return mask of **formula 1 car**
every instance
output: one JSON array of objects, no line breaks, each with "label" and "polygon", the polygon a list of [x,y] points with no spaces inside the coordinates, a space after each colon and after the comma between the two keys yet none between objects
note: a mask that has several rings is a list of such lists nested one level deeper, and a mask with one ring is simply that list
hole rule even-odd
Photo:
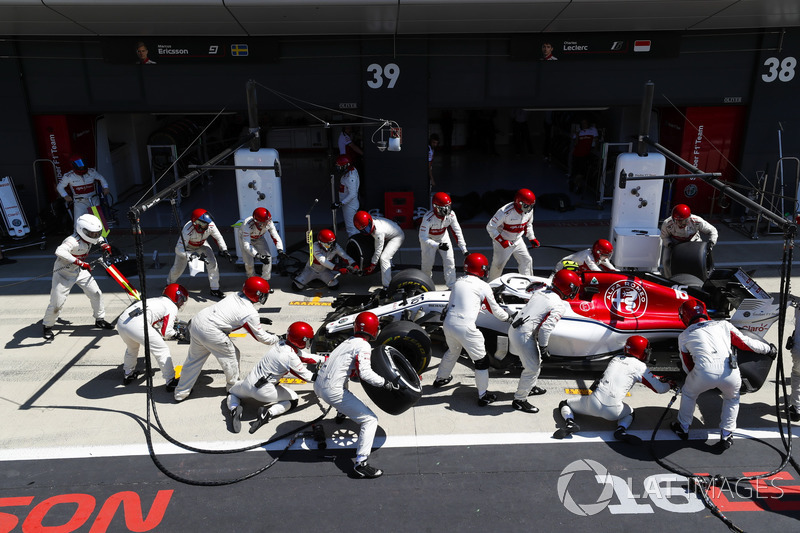
[{"label": "formula 1 car", "polygon": [[[721,269],[712,271],[705,281],[687,274],[680,274],[670,280],[650,272],[582,272],[583,287],[570,302],[570,310],[556,325],[549,342],[550,357],[543,361],[543,368],[602,371],[611,357],[620,354],[628,336],[639,333],[650,340],[654,356],[650,366],[662,373],[678,372],[677,337],[685,327],[678,314],[679,306],[691,296],[706,303],[711,318],[727,318],[742,331],[762,338],[779,316],[778,304],[742,269]],[[404,354],[418,372],[423,373],[430,361],[432,341],[443,341],[442,314],[449,300],[450,291],[436,291],[433,281],[419,270],[411,269],[397,272],[388,291],[364,295],[342,295],[334,301],[332,311],[317,332],[314,348],[319,351],[330,349],[351,334],[353,321],[358,313],[368,310],[380,317],[382,328],[376,343],[392,345]],[[511,313],[522,309],[533,291],[546,289],[549,279],[544,277],[506,274],[490,283],[498,302]],[[479,314],[477,324],[485,336],[487,349],[493,368],[508,368],[519,362],[517,356],[508,352],[508,325],[483,309]],[[739,359],[747,390],[757,390],[766,379],[772,361],[747,351]],[[746,367],[757,366],[756,375],[750,376]]]}]

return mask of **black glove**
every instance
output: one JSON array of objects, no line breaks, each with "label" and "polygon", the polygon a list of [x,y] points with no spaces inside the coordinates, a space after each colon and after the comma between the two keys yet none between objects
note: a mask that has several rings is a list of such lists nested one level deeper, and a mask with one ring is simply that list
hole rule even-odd
[{"label": "black glove", "polygon": [[284,251],[280,250],[282,251],[278,251],[278,257],[280,261],[284,261],[288,259],[288,258],[287,254]]},{"label": "black glove", "polygon": [[341,203],[339,202],[333,202],[331,205],[331,209],[334,210],[335,210],[341,207]]},{"label": "black glove", "polygon": [[793,331],[791,335],[787,338],[786,344],[786,348],[787,350],[791,350],[794,346],[795,343],[794,338],[795,332]]},{"label": "black glove", "polygon": [[551,357],[547,346],[539,346],[541,358],[545,360]]},{"label": "black glove", "polygon": [[403,383],[401,381],[401,377],[398,375],[391,380],[387,380],[382,387],[387,390],[397,391],[406,389],[408,387]]},{"label": "black glove", "polygon": [[445,251],[449,250],[449,244],[445,242],[441,242],[438,247],[439,249],[440,250]]},{"label": "black glove", "polygon": [[270,263],[271,259],[269,255],[267,254],[263,254],[259,253],[261,254],[257,254],[256,258],[266,265]]},{"label": "black glove", "polygon": [[768,354],[770,358],[774,360],[777,356],[778,350],[777,352],[777,348],[773,343],[769,343],[769,350]]},{"label": "black glove", "polygon": [[232,262],[235,260],[235,256],[231,254],[228,250],[223,250],[219,252],[219,256],[226,258],[230,261],[228,262]]},{"label": "black glove", "polygon": [[273,323],[271,319],[266,317],[260,317],[260,323],[266,325],[272,325],[272,323]]},{"label": "black glove", "polygon": [[514,312],[509,314],[505,322],[512,323],[514,322],[518,312]]}]

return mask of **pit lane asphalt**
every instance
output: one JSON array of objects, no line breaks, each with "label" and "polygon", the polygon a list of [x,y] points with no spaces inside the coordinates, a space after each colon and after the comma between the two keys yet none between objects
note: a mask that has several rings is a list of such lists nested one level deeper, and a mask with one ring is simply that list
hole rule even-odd
[{"label": "pit lane asphalt", "polygon": [[[377,412],[381,423],[371,462],[388,473],[376,481],[353,481],[344,474],[352,464],[355,424],[334,425],[330,414],[323,422],[328,434],[327,450],[318,450],[311,439],[300,439],[276,465],[256,478],[226,487],[197,487],[177,482],[160,473],[147,455],[143,422],[147,414],[143,381],[124,388],[120,380],[124,345],[115,332],[94,329],[88,300],[75,288],[62,313],[55,341],[42,341],[40,321],[49,298],[50,274],[57,238],[44,251],[32,250],[11,254],[19,263],[0,267],[0,332],[5,340],[0,363],[0,459],[3,465],[0,487],[0,524],[15,527],[64,524],[64,531],[85,530],[108,519],[110,530],[129,530],[131,511],[113,513],[110,503],[130,492],[141,496],[141,510],[156,530],[207,530],[282,531],[322,527],[336,531],[413,528],[418,530],[495,529],[510,531],[562,526],[624,531],[642,529],[640,513],[655,514],[646,527],[658,532],[691,525],[724,532],[723,524],[685,497],[660,498],[645,486],[668,484],[667,472],[654,463],[644,447],[632,448],[612,441],[613,423],[581,417],[582,433],[565,442],[549,438],[561,421],[556,408],[569,389],[586,388],[590,383],[563,376],[539,381],[549,392],[532,400],[542,411],[533,415],[510,410],[518,373],[491,372],[490,390],[499,392],[499,402],[486,408],[477,408],[471,368],[458,364],[451,385],[439,390],[430,387],[443,347],[436,346],[431,369],[423,373],[424,396],[417,406],[397,417]],[[730,474],[770,470],[781,463],[777,451],[748,437],[761,437],[778,449],[773,378],[760,392],[743,396],[735,447],[719,456],[703,443],[716,441],[720,402],[711,392],[700,397],[689,445],[684,446],[665,428],[677,413],[673,407],[659,432],[657,449],[691,471]],[[224,380],[217,364],[209,362],[188,401],[176,405],[164,390],[159,371],[154,377],[154,399],[164,430],[179,441],[213,449],[229,449],[258,443],[317,418],[323,411],[307,384],[294,385],[301,397],[301,407],[250,435],[245,430],[256,414],[253,405],[246,406],[242,434],[229,433],[224,411]],[[287,444],[283,440],[258,451],[233,455],[190,455],[153,432],[155,450],[167,468],[189,479],[234,479],[271,461]],[[718,266],[742,265],[769,292],[777,292],[782,242],[776,237],[752,241],[724,227],[714,255]],[[294,320],[305,320],[316,328],[329,310],[333,295],[325,290],[288,293],[288,278],[273,278],[274,293],[261,311],[275,322],[269,329],[280,334]],[[796,525],[799,488],[783,490],[783,498],[751,497],[726,514],[748,532]],[[596,238],[608,236],[607,225],[537,226],[537,236],[547,247],[533,252],[537,267],[548,266],[573,249],[587,248]],[[648,439],[669,399],[636,385],[627,401],[637,410],[634,433]],[[570,499],[581,508],[607,498],[586,460],[595,461],[632,487],[629,498],[617,487],[608,505],[589,518],[568,510]],[[145,240],[145,265],[150,265],[152,250],[159,250],[163,267],[147,271],[148,293],[159,292],[171,263],[175,236],[153,234]],[[180,278],[193,294],[180,316],[186,320],[209,303],[206,277]],[[114,319],[130,302],[113,280],[97,274],[105,296],[108,320]],[[242,352],[242,370],[245,374],[263,354],[263,347],[249,337],[234,339]],[[416,236],[410,229],[396,263],[419,264]],[[222,289],[232,291],[244,281],[244,273],[222,262]],[[470,228],[465,235],[472,251],[490,251],[484,228]],[[344,279],[343,291],[362,292],[378,281],[377,277]],[[177,365],[185,358],[187,345],[169,343]],[[112,234],[112,243],[131,253],[130,237]],[[565,480],[564,468],[582,459],[573,481]],[[798,474],[790,469],[778,485],[795,486]],[[777,325],[766,337],[777,344]],[[369,403],[357,384],[352,390]]]}]

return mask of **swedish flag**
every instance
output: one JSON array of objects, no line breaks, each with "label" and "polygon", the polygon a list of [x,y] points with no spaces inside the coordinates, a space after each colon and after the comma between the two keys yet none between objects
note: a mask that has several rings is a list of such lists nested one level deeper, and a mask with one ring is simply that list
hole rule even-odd
[{"label": "swedish flag", "polygon": [[232,44],[230,48],[231,48],[231,56],[237,56],[241,57],[248,56],[249,52],[247,44]]}]

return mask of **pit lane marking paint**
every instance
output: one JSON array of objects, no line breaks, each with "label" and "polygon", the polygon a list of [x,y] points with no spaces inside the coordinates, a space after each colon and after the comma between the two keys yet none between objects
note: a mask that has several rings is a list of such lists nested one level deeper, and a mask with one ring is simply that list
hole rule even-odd
[{"label": "pit lane marking paint", "polygon": [[284,384],[302,384],[307,383],[303,380],[298,378],[290,378],[284,377],[279,380],[279,383]]},{"label": "pit lane marking paint", "polygon": [[321,297],[317,295],[313,297],[311,301],[290,301],[289,304],[291,306],[331,306],[331,302],[325,302],[321,301]]},{"label": "pit lane marking paint", "polygon": [[[593,392],[591,389],[571,388],[566,388],[564,393],[571,395],[589,395]],[[629,391],[626,396],[630,398],[631,394]]]}]

